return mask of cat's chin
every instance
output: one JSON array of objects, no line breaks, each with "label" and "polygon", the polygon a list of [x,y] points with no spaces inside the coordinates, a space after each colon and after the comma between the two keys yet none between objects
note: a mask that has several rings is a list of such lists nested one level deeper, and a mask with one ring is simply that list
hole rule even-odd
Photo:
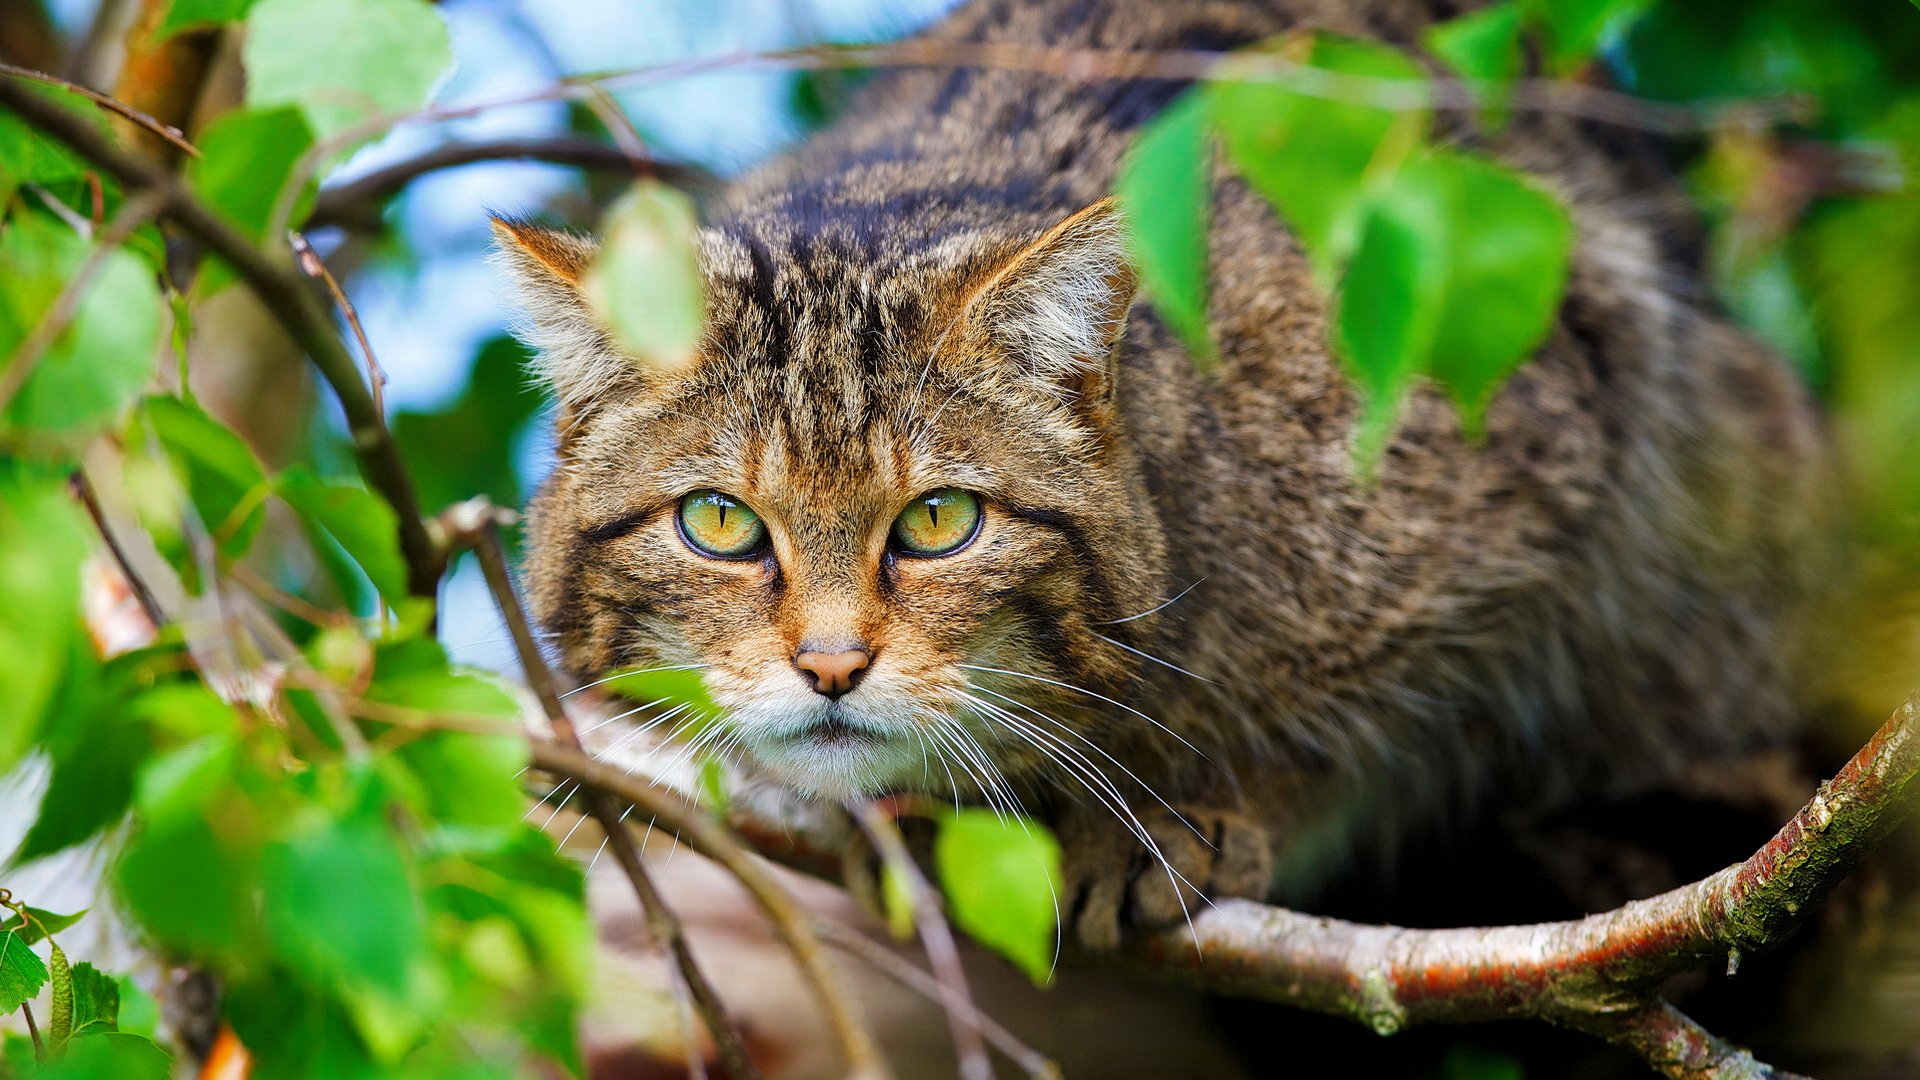
[{"label": "cat's chin", "polygon": [[809,723],[777,732],[759,732],[747,735],[742,742],[756,762],[777,781],[804,794],[824,800],[842,802],[895,790],[921,773],[925,761],[919,743],[904,732],[897,733],[830,715]]}]

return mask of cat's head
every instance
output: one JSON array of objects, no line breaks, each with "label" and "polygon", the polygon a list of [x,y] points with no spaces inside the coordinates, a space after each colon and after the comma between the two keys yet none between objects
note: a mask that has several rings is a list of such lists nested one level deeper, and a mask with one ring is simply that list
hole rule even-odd
[{"label": "cat's head", "polygon": [[526,314],[522,328],[559,403],[558,467],[533,506],[527,577],[537,614],[556,636],[565,664],[582,678],[623,667],[684,666],[699,670],[736,747],[791,785],[832,797],[886,790],[978,790],[987,771],[1024,772],[1051,745],[1080,738],[1053,725],[1096,723],[1082,706],[1121,693],[1136,668],[1113,621],[1152,605],[1161,574],[1161,536],[1116,417],[1114,358],[1135,289],[1118,209],[1109,199],[1043,230],[1009,237],[963,232],[889,260],[856,256],[852,239],[742,224],[703,230],[699,244],[708,308],[705,338],[693,363],[666,371],[637,362],[613,344],[579,288],[596,249],[589,239],[498,221],[502,256],[517,280]]}]

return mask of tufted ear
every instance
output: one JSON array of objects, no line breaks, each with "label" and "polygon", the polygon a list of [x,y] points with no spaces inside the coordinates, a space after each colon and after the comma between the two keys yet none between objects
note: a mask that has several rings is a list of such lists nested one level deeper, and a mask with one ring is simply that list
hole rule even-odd
[{"label": "tufted ear", "polygon": [[598,252],[598,243],[590,237],[495,216],[491,219],[495,240],[495,261],[512,279],[521,309],[513,330],[536,353],[536,369],[555,394],[560,410],[560,427],[563,433],[603,399],[629,385],[638,386],[642,375],[636,363],[614,343],[591,311],[580,283]]},{"label": "tufted ear", "polygon": [[1110,396],[1114,349],[1126,329],[1127,314],[1138,284],[1127,249],[1125,223],[1116,198],[1108,197],[1080,210],[1016,253],[968,300],[967,317],[974,330],[1033,387],[1080,410],[1100,411]]}]

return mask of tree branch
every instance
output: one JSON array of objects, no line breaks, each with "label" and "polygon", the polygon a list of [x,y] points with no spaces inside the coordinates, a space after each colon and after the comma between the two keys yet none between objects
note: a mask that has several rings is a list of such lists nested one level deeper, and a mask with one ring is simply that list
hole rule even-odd
[{"label": "tree branch", "polygon": [[83,85],[47,73],[0,62],[0,75],[54,86],[86,99],[102,109],[124,119],[185,154],[196,157],[201,155],[180,129],[164,122],[118,99]]},{"label": "tree branch", "polygon": [[325,188],[318,195],[308,219],[308,228],[335,226],[351,229],[364,229],[377,224],[379,206],[419,177],[439,170],[488,161],[533,160],[654,178],[678,187],[698,188],[710,185],[714,178],[700,167],[635,154],[614,145],[587,138],[568,136],[515,138],[481,142],[448,143],[343,184]]},{"label": "tree branch", "polygon": [[[1364,1023],[1384,1036],[1411,1025],[1532,1018],[1591,1033],[1632,1051],[1665,1076],[1697,1080],[1788,1076],[1713,1037],[1655,995],[1667,977],[1778,946],[1912,809],[1914,780],[1920,773],[1920,702],[1919,698],[1904,705],[1792,820],[1748,859],[1692,884],[1583,919],[1539,925],[1452,929],[1420,929],[1367,925],[1308,915],[1245,900],[1224,899],[1195,914],[1191,926],[1142,937],[1117,954],[1078,954],[1075,961],[1190,984],[1211,992],[1263,999]],[[734,804],[730,825],[762,854],[802,871],[836,881],[844,840],[799,806]],[[565,759],[536,747],[536,764],[635,800],[653,790],[645,781],[605,769],[583,776]]]},{"label": "tree branch", "polygon": [[[601,791],[589,791],[585,800],[590,814],[600,823],[615,857],[633,886],[652,936],[668,953],[692,999],[692,1003],[712,1037],[723,1068],[736,1080],[758,1080],[760,1073],[753,1064],[740,1031],[691,952],[683,926],[655,885],[614,802]],[[456,506],[445,516],[451,536],[471,543],[497,606],[508,626],[520,663],[557,739],[583,754],[584,748],[556,689],[550,669],[539,650],[524,609],[513,586],[499,532],[500,512],[483,497]]]},{"label": "tree branch", "polygon": [[11,81],[0,78],[0,103],[44,133],[61,142],[133,191],[152,191],[165,201],[160,215],[176,223],[232,265],[315,365],[340,401],[361,473],[397,512],[401,550],[409,566],[409,591],[418,597],[434,597],[445,558],[422,519],[415,489],[388,428],[327,313],[296,268],[275,259],[200,202],[161,167],[122,150],[84,119]]}]

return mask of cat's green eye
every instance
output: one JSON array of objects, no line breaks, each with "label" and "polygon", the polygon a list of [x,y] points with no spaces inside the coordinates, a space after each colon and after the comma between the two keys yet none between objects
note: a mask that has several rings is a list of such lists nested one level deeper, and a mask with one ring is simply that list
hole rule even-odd
[{"label": "cat's green eye", "polygon": [[967,545],[977,533],[982,516],[979,498],[972,493],[956,488],[944,488],[922,495],[906,507],[895,520],[891,535],[898,547],[913,555],[932,556],[949,554]]},{"label": "cat's green eye", "polygon": [[688,544],[704,554],[722,558],[744,558],[760,548],[766,536],[766,528],[761,518],[741,501],[731,496],[711,489],[692,492],[682,498],[678,510],[678,521],[681,534]]}]

